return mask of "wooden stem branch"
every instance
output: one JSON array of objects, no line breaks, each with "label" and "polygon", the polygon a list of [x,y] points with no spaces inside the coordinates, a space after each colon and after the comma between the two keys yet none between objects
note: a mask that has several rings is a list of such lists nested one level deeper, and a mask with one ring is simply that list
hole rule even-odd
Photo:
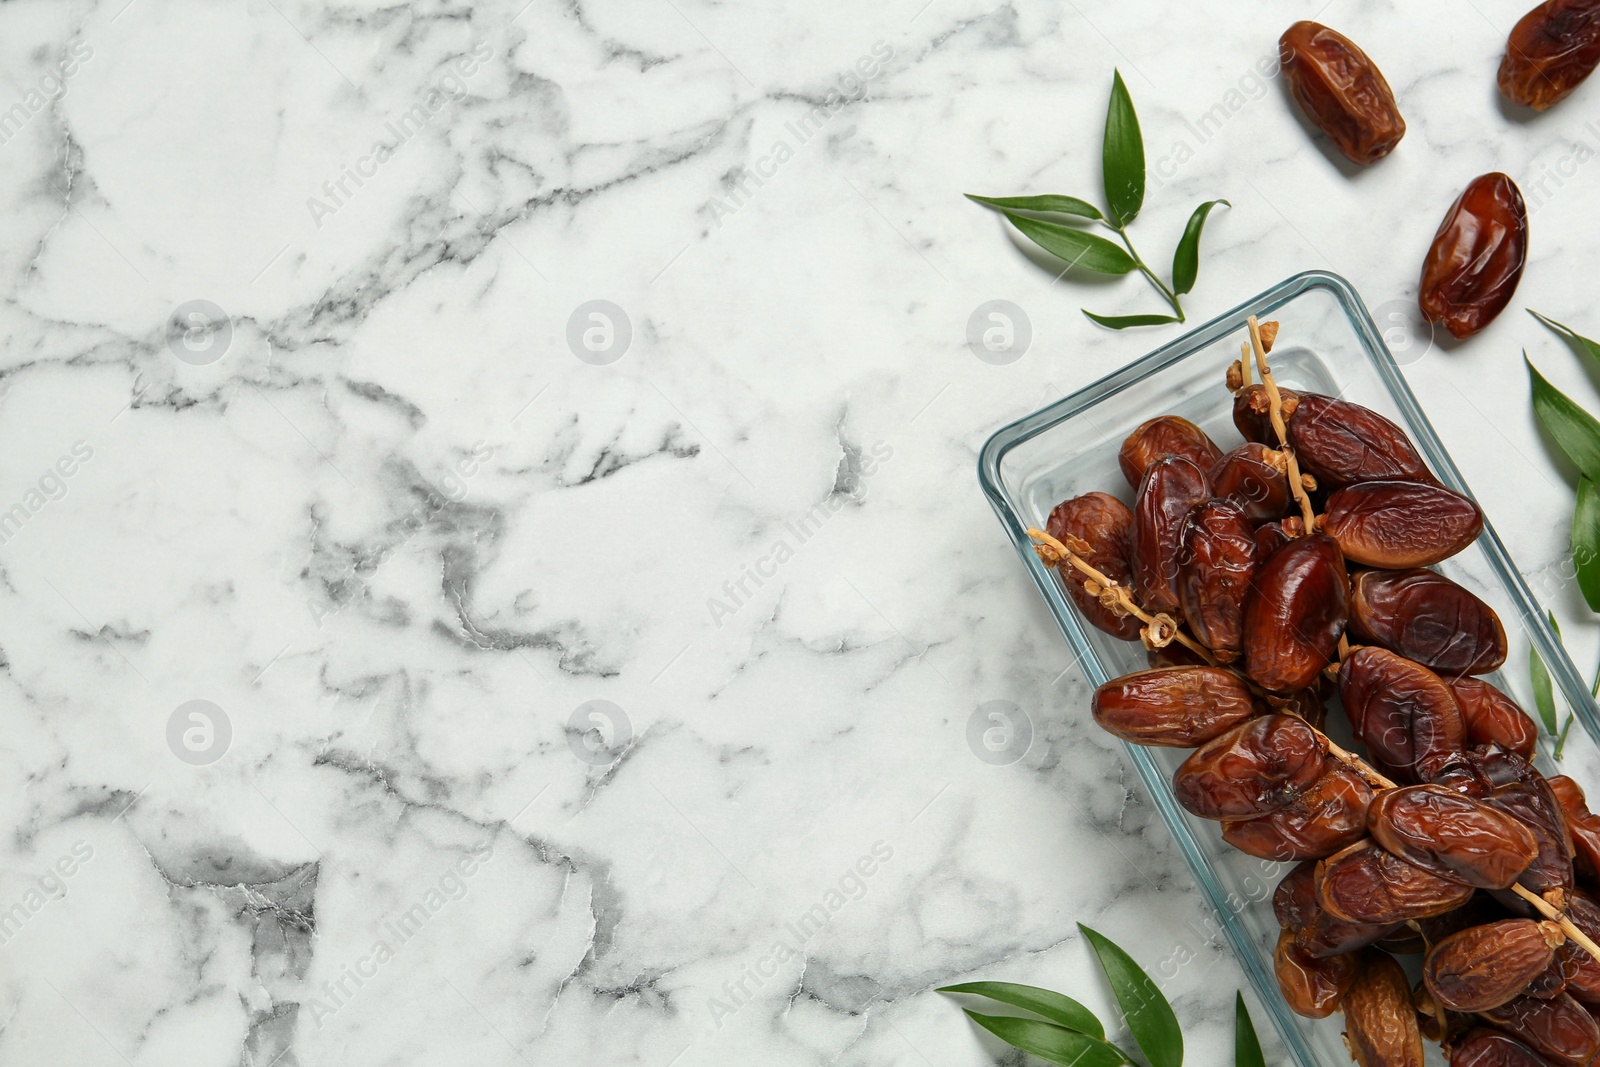
[{"label": "wooden stem branch", "polygon": [[1282,413],[1282,397],[1267,363],[1267,350],[1261,335],[1261,324],[1253,314],[1247,321],[1254,361],[1269,399],[1269,417],[1281,449],[1287,456],[1287,475],[1292,493],[1300,506],[1307,536],[1316,531],[1315,512],[1307,493],[1295,453],[1288,443],[1286,425]]},{"label": "wooden stem branch", "polygon": [[1052,535],[1036,528],[1031,528],[1026,532],[1035,542],[1035,550],[1045,562],[1053,565],[1062,561],[1068,562],[1088,579],[1085,588],[1111,610],[1137,618],[1145,624],[1145,638],[1152,648],[1160,648],[1175,640],[1214,666],[1217,662],[1211,650],[1184,634],[1174,619],[1164,613],[1152,615],[1139,606],[1128,589],[1109,578]]},{"label": "wooden stem branch", "polygon": [[1600,961],[1600,947],[1579,928],[1560,910],[1556,908],[1543,898],[1519,884],[1513,884],[1511,888],[1514,893],[1525,900],[1547,919],[1556,922],[1567,936],[1598,961]]}]

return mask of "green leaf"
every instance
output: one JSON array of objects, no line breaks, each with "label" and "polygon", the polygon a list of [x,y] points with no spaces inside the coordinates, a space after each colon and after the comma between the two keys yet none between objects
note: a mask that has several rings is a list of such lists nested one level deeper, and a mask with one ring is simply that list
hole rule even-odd
[{"label": "green leaf", "polygon": [[1251,1019],[1241,993],[1236,993],[1235,1067],[1265,1067],[1264,1057]]},{"label": "green leaf", "polygon": [[1212,208],[1219,204],[1231,207],[1231,203],[1224,199],[1217,199],[1202,204],[1195,209],[1188,222],[1184,233],[1174,253],[1172,273],[1174,293],[1181,295],[1190,292],[1196,282],[1199,266],[1199,245],[1204,224]]},{"label": "green leaf", "polygon": [[1180,321],[1176,316],[1149,314],[1122,316],[1102,316],[1082,309],[1085,315],[1100,325],[1117,330],[1134,327],[1160,325],[1174,323]]},{"label": "green leaf", "polygon": [[1143,141],[1136,113],[1124,82],[1116,71],[1108,108],[1103,150],[1103,179],[1111,216],[1120,225],[1125,226],[1137,216],[1142,206],[1145,188],[1145,161]]},{"label": "green leaf", "polygon": [[1104,274],[1127,274],[1136,268],[1135,262],[1125,250],[1108,240],[1064,224],[1034,219],[1007,211],[1005,216],[1022,234],[1044,249],[1078,267]]},{"label": "green leaf", "polygon": [[[1529,671],[1536,709],[1547,732],[1553,736],[1558,733],[1558,728],[1551,681],[1546,666],[1535,647],[1530,646]],[[1555,620],[1552,614],[1550,620],[1555,627]]]},{"label": "green leaf", "polygon": [[1033,1012],[1052,1022],[1068,1029],[1100,1039],[1104,1039],[1104,1029],[1099,1019],[1085,1006],[1069,997],[1047,989],[1017,983],[980,981],[941,987],[937,992],[972,994]]},{"label": "green leaf", "polygon": [[1152,980],[1124,951],[1102,935],[1080,923],[1079,927],[1094,948],[1131,1032],[1152,1067],[1181,1067],[1183,1056],[1182,1034],[1170,1004]]},{"label": "green leaf", "polygon": [[1047,1061],[1067,1067],[1117,1067],[1129,1061],[1116,1047],[1098,1039],[1049,1023],[1014,1017],[988,1016],[966,1009],[966,1014],[974,1021],[1010,1045]]},{"label": "green leaf", "polygon": [[1563,759],[1565,743],[1575,716],[1570,712],[1556,740],[1552,755],[1555,760]]},{"label": "green leaf", "polygon": [[972,194],[964,194],[969,199],[980,204],[1008,211],[1025,211],[1071,215],[1096,220],[1104,219],[1102,212],[1091,203],[1074,197],[1054,194],[1023,197],[985,197]]},{"label": "green leaf", "polygon": [[1529,371],[1533,406],[1538,419],[1574,464],[1589,479],[1600,482],[1600,422],[1553,386],[1538,372],[1524,352],[1524,359]]},{"label": "green leaf", "polygon": [[1594,360],[1596,364],[1600,366],[1600,342],[1593,341],[1578,334],[1570,328],[1529,309],[1530,314],[1560,336],[1570,344],[1584,351]]},{"label": "green leaf", "polygon": [[1576,577],[1583,596],[1591,611],[1600,612],[1600,485],[1586,476],[1581,476],[1578,483],[1571,538]]}]

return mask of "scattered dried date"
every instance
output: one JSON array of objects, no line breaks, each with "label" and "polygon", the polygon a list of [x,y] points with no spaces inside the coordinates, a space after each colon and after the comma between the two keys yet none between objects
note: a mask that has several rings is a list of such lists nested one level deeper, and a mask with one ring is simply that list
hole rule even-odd
[{"label": "scattered dried date", "polygon": [[1475,892],[1470,886],[1434,875],[1365,840],[1319,863],[1317,875],[1318,902],[1334,918],[1361,924],[1391,924],[1443,914],[1463,905]]},{"label": "scattered dried date", "polygon": [[1428,780],[1452,756],[1464,749],[1465,726],[1452,692],[1436,674],[1421,665],[1378,646],[1362,646],[1345,658],[1339,673],[1339,691],[1354,733],[1378,761],[1415,781]]},{"label": "scattered dried date", "polygon": [[1280,38],[1280,61],[1289,89],[1307,116],[1347,158],[1358,164],[1369,165],[1393,151],[1407,129],[1388,83],[1371,59],[1349,39],[1324,25],[1303,20],[1292,25]]},{"label": "scattered dried date", "polygon": [[1525,267],[1528,242],[1528,218],[1523,196],[1511,178],[1501,173],[1490,173],[1473,180],[1446,214],[1425,259],[1419,288],[1419,306],[1427,321],[1445,326],[1458,341],[1478,333],[1503,311],[1513,296]]},{"label": "scattered dried date", "polygon": [[1520,997],[1496,1008],[1480,1013],[1485,1018],[1529,1046],[1559,1067],[1587,1067],[1600,1050],[1600,1024],[1571,996],[1563,995],[1549,999]]},{"label": "scattered dried date", "polygon": [[1356,976],[1342,998],[1342,1007],[1346,1024],[1346,1042],[1355,1061],[1363,1067],[1423,1067],[1422,1041],[1405,973],[1393,958],[1379,951],[1369,949],[1362,952]]},{"label": "scattered dried date", "polygon": [[1325,395],[1308,393],[1301,396],[1292,420],[1288,422],[1288,439],[1303,470],[1313,475],[1321,488],[1331,490],[1362,481],[1412,481],[1435,484],[1435,479],[1402,429],[1389,419],[1361,405]]},{"label": "scattered dried date", "polygon": [[1297,945],[1291,932],[1284,929],[1280,934],[1274,954],[1274,967],[1280,990],[1291,1009],[1301,1016],[1315,1019],[1326,1018],[1339,1008],[1341,999],[1356,977],[1359,961],[1355,953],[1323,958],[1311,956]]},{"label": "scattered dried date", "polygon": [[1468,746],[1494,744],[1515,753],[1524,759],[1532,759],[1539,735],[1537,724],[1509,697],[1490,684],[1478,678],[1464,676],[1444,679],[1458,702],[1466,727],[1466,742]]},{"label": "scattered dried date", "polygon": [[1372,803],[1374,792],[1359,774],[1341,761],[1329,756],[1319,779],[1283,808],[1259,818],[1226,822],[1223,826],[1222,839],[1242,852],[1259,858],[1287,862],[1327,857],[1360,840],[1366,834],[1368,806]]},{"label": "scattered dried date", "polygon": [[1283,518],[1291,508],[1293,499],[1286,475],[1287,459],[1286,454],[1256,442],[1249,442],[1226,454],[1211,468],[1210,478],[1215,495],[1231,501],[1240,507],[1249,522],[1259,524]]},{"label": "scattered dried date", "polygon": [[1503,1032],[1484,1026],[1479,1026],[1468,1031],[1450,1053],[1450,1067],[1550,1067],[1547,1061],[1525,1045]]},{"label": "scattered dried date", "polygon": [[1506,99],[1542,112],[1570,95],[1600,64],[1600,0],[1548,0],[1527,13],[1512,30],[1498,75],[1498,84]]}]

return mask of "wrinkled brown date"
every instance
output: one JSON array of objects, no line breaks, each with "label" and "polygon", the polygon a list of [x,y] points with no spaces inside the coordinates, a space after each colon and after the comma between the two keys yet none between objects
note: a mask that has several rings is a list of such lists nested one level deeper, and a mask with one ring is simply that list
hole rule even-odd
[{"label": "wrinkled brown date", "polygon": [[1355,735],[1386,766],[1415,781],[1428,780],[1452,756],[1464,749],[1465,725],[1451,691],[1437,675],[1421,665],[1378,646],[1361,646],[1345,658],[1339,673],[1339,692]]},{"label": "wrinkled brown date", "polygon": [[1124,442],[1118,456],[1119,465],[1130,486],[1138,488],[1150,466],[1160,459],[1170,455],[1182,456],[1193,462],[1203,471],[1209,471],[1222,456],[1222,451],[1201,428],[1190,421],[1175,415],[1165,415],[1145,421]]},{"label": "wrinkled brown date", "polygon": [[1574,862],[1578,872],[1592,885],[1600,881],[1600,819],[1589,810],[1584,793],[1574,780],[1566,776],[1551,776],[1546,781],[1562,812],[1574,847]]},{"label": "wrinkled brown date", "polygon": [[1280,548],[1304,534],[1304,522],[1297,516],[1289,516],[1277,522],[1267,523],[1256,528],[1255,535],[1259,559],[1264,561]]},{"label": "wrinkled brown date", "polygon": [[1528,242],[1528,221],[1524,199],[1512,179],[1501,173],[1490,173],[1473,180],[1447,213],[1425,258],[1420,284],[1419,306],[1427,321],[1446,327],[1457,340],[1480,332],[1502,312],[1513,296],[1525,267]]},{"label": "wrinkled brown date", "polygon": [[1550,999],[1519,997],[1503,1005],[1480,1013],[1485,1018],[1527,1045],[1559,1067],[1587,1067],[1600,1050],[1600,1026],[1574,998],[1564,994]]},{"label": "wrinkled brown date", "polygon": [[1274,968],[1280,989],[1291,1010],[1304,1017],[1316,1019],[1325,1018],[1337,1010],[1343,996],[1355,979],[1358,966],[1358,957],[1353,954],[1324,958],[1313,957],[1295,944],[1292,932],[1285,930],[1280,933],[1274,956]]},{"label": "wrinkled brown date", "polygon": [[1498,84],[1506,99],[1542,112],[1567,97],[1600,65],[1600,0],[1547,0],[1524,16],[1512,30],[1498,75]]},{"label": "wrinkled brown date", "polygon": [[1169,455],[1155,461],[1149,466],[1141,483],[1134,509],[1132,560],[1135,595],[1146,611],[1176,614],[1180,608],[1178,589],[1184,522],[1190,509],[1210,497],[1210,486],[1204,469],[1183,456]]},{"label": "wrinkled brown date", "polygon": [[[1062,502],[1054,508],[1047,522],[1047,532],[1059,540],[1078,539],[1090,546],[1081,557],[1113,582],[1132,587],[1131,548],[1133,514],[1121,501],[1105,493],[1091,492]],[[1137,640],[1143,624],[1132,615],[1118,616],[1085,589],[1086,576],[1064,560],[1058,567],[1070,596],[1087,620],[1099,629],[1123,640]]]},{"label": "wrinkled brown date", "polygon": [[1483,517],[1477,505],[1469,498],[1440,486],[1404,481],[1374,481],[1348,486],[1329,495],[1321,529],[1336,540],[1345,557],[1352,562],[1387,569],[1406,569],[1430,566],[1460,552],[1474,541],[1482,529]]},{"label": "wrinkled brown date", "polygon": [[1245,606],[1243,666],[1247,675],[1269,691],[1290,692],[1311,686],[1334,652],[1347,620],[1348,580],[1343,557],[1335,540],[1321,535],[1298,538],[1271,554],[1257,571],[1254,594]]},{"label": "wrinkled brown date", "polygon": [[1179,568],[1179,594],[1183,614],[1195,638],[1213,650],[1222,663],[1237,659],[1242,646],[1244,609],[1258,566],[1258,552],[1251,524],[1240,507],[1229,500],[1212,499],[1192,507],[1184,522]]},{"label": "wrinkled brown date", "polygon": [[1294,449],[1301,469],[1315,477],[1320,488],[1330,490],[1366,481],[1411,481],[1435,484],[1435,480],[1403,430],[1389,419],[1361,405],[1325,395],[1307,393],[1301,397],[1293,418],[1288,422],[1290,444]]},{"label": "wrinkled brown date", "polygon": [[1436,875],[1482,888],[1507,889],[1538,857],[1538,845],[1532,833],[1514,818],[1490,806],[1439,785],[1419,785],[1383,791],[1369,807],[1368,824],[1372,836],[1383,848]]},{"label": "wrinkled brown date", "polygon": [[1522,995],[1526,987],[1550,968],[1557,948],[1566,939],[1557,923],[1524,919],[1509,919],[1466,929],[1436,944],[1427,956],[1423,970],[1423,981],[1436,1002],[1455,1011],[1476,1013],[1496,1008]]},{"label": "wrinkled brown date", "polygon": [[[1518,884],[1541,897],[1551,890],[1566,896],[1574,887],[1573,842],[1557,799],[1548,782],[1523,759],[1492,744],[1454,757],[1433,779],[1435,783],[1473,797],[1520,821],[1533,835],[1538,845],[1539,855],[1518,880]],[[1508,892],[1497,892],[1494,896],[1515,913],[1534,918],[1534,912],[1524,900]]]},{"label": "wrinkled brown date", "polygon": [[1388,83],[1371,59],[1356,45],[1337,31],[1308,20],[1293,24],[1280,38],[1280,60],[1288,87],[1308,118],[1354,163],[1368,165],[1389,154],[1401,140],[1407,128]]},{"label": "wrinkled brown date", "polygon": [[[1246,441],[1276,448],[1281,444],[1270,419],[1270,398],[1265,386],[1258,383],[1245,387],[1235,395],[1233,406],[1233,418],[1234,424]],[[1299,405],[1300,395],[1292,391],[1280,388],[1281,414],[1286,423],[1291,420]]]},{"label": "wrinkled brown date", "polygon": [[1197,749],[1174,772],[1174,793],[1181,806],[1198,817],[1216,820],[1253,818],[1283,808],[1320,777],[1327,752],[1325,739],[1299,718],[1275,713],[1246,721]]},{"label": "wrinkled brown date", "polygon": [[1359,924],[1337,919],[1327,913],[1317,900],[1316,881],[1317,862],[1306,860],[1287,873],[1276,888],[1273,899],[1274,914],[1281,927],[1294,933],[1296,944],[1311,956],[1322,958],[1346,954],[1376,942],[1396,931],[1405,929],[1404,924]]},{"label": "wrinkled brown date", "polygon": [[1378,644],[1443,674],[1484,674],[1498,669],[1505,661],[1507,650],[1506,633],[1496,613],[1483,601],[1450,579],[1426,569],[1398,571],[1367,571],[1353,577],[1350,604],[1350,635],[1364,642]]},{"label": "wrinkled brown date", "polygon": [[[1574,941],[1569,941],[1556,951],[1566,982],[1566,992],[1581,1002],[1592,1006],[1600,1005],[1600,962]],[[1568,900],[1567,918],[1592,940],[1600,937],[1600,903],[1582,890],[1574,890]]]},{"label": "wrinkled brown date", "polygon": [[1256,714],[1252,694],[1242,679],[1230,670],[1207,666],[1177,666],[1135,672],[1099,686],[1092,699],[1092,713],[1099,726],[1122,739],[1141,745],[1192,748],[1211,740]]},{"label": "wrinkled brown date", "polygon": [[1469,1030],[1451,1051],[1450,1067],[1549,1067],[1547,1061],[1525,1045],[1503,1032],[1481,1026]]},{"label": "wrinkled brown date", "polygon": [[1370,924],[1397,923],[1442,914],[1462,905],[1475,893],[1472,887],[1434,875],[1365,840],[1319,863],[1317,878],[1318,901],[1329,914],[1343,921]]},{"label": "wrinkled brown date", "polygon": [[1391,956],[1369,948],[1361,953],[1357,974],[1342,998],[1342,1007],[1346,1024],[1346,1041],[1355,1062],[1363,1067],[1422,1067],[1424,1061],[1421,1036],[1411,999],[1410,986],[1400,965]]},{"label": "wrinkled brown date", "polygon": [[1444,679],[1456,698],[1466,725],[1466,739],[1468,747],[1494,743],[1526,759],[1532,759],[1538,739],[1538,725],[1510,697],[1483,680],[1471,677],[1455,677]]},{"label": "wrinkled brown date", "polygon": [[1215,495],[1237,504],[1251,523],[1258,524],[1280,519],[1289,511],[1294,499],[1286,476],[1287,455],[1257,442],[1249,442],[1224,455],[1210,470],[1210,478]]},{"label": "wrinkled brown date", "polygon": [[1325,762],[1323,773],[1312,785],[1283,808],[1263,817],[1223,823],[1223,840],[1244,853],[1264,859],[1286,862],[1320,858],[1331,855],[1361,839],[1366,833],[1368,807],[1373,799],[1373,791],[1359,775],[1340,760],[1330,757]]}]

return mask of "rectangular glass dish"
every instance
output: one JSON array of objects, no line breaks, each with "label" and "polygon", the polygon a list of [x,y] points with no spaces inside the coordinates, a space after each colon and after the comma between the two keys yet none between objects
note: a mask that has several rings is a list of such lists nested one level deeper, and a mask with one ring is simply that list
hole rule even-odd
[{"label": "rectangular glass dish", "polygon": [[[1121,443],[1141,422],[1161,414],[1178,414],[1198,424],[1226,451],[1243,442],[1233,424],[1224,375],[1247,339],[1246,320],[1251,314],[1283,324],[1270,361],[1277,383],[1290,389],[1331,394],[1368,407],[1402,425],[1440,481],[1459,492],[1471,494],[1408,387],[1358,294],[1347,281],[1328,272],[1301,273],[1086,388],[999,430],[984,444],[978,468],[982,487],[1091,686],[1148,665],[1139,642],[1123,642],[1093,627],[1077,612],[1056,572],[1045,566],[1032,549],[1027,527],[1044,528],[1051,509],[1064,499],[1099,489],[1132,504],[1132,494],[1116,463]],[[1258,860],[1223,843],[1218,825],[1189,816],[1173,798],[1170,775],[1188,751],[1124,745],[1125,752],[1170,831],[1296,1067],[1344,1067],[1352,1061],[1343,1045],[1341,1017],[1310,1021],[1291,1013],[1278,991],[1272,963],[1278,928],[1271,906],[1272,892],[1290,865]],[[1544,658],[1557,691],[1557,702],[1578,716],[1559,765],[1551,759],[1551,739],[1541,739],[1538,763],[1545,774],[1568,773],[1595,798],[1600,796],[1600,716],[1585,684],[1559,644],[1541,608],[1493,529],[1488,515],[1476,543],[1435,568],[1488,602],[1500,614],[1511,646],[1505,669],[1486,678],[1534,713],[1527,663],[1530,646]],[[1329,734],[1343,742],[1350,737],[1337,703],[1330,701]],[[1428,1062],[1443,1062],[1434,1046]]]}]

